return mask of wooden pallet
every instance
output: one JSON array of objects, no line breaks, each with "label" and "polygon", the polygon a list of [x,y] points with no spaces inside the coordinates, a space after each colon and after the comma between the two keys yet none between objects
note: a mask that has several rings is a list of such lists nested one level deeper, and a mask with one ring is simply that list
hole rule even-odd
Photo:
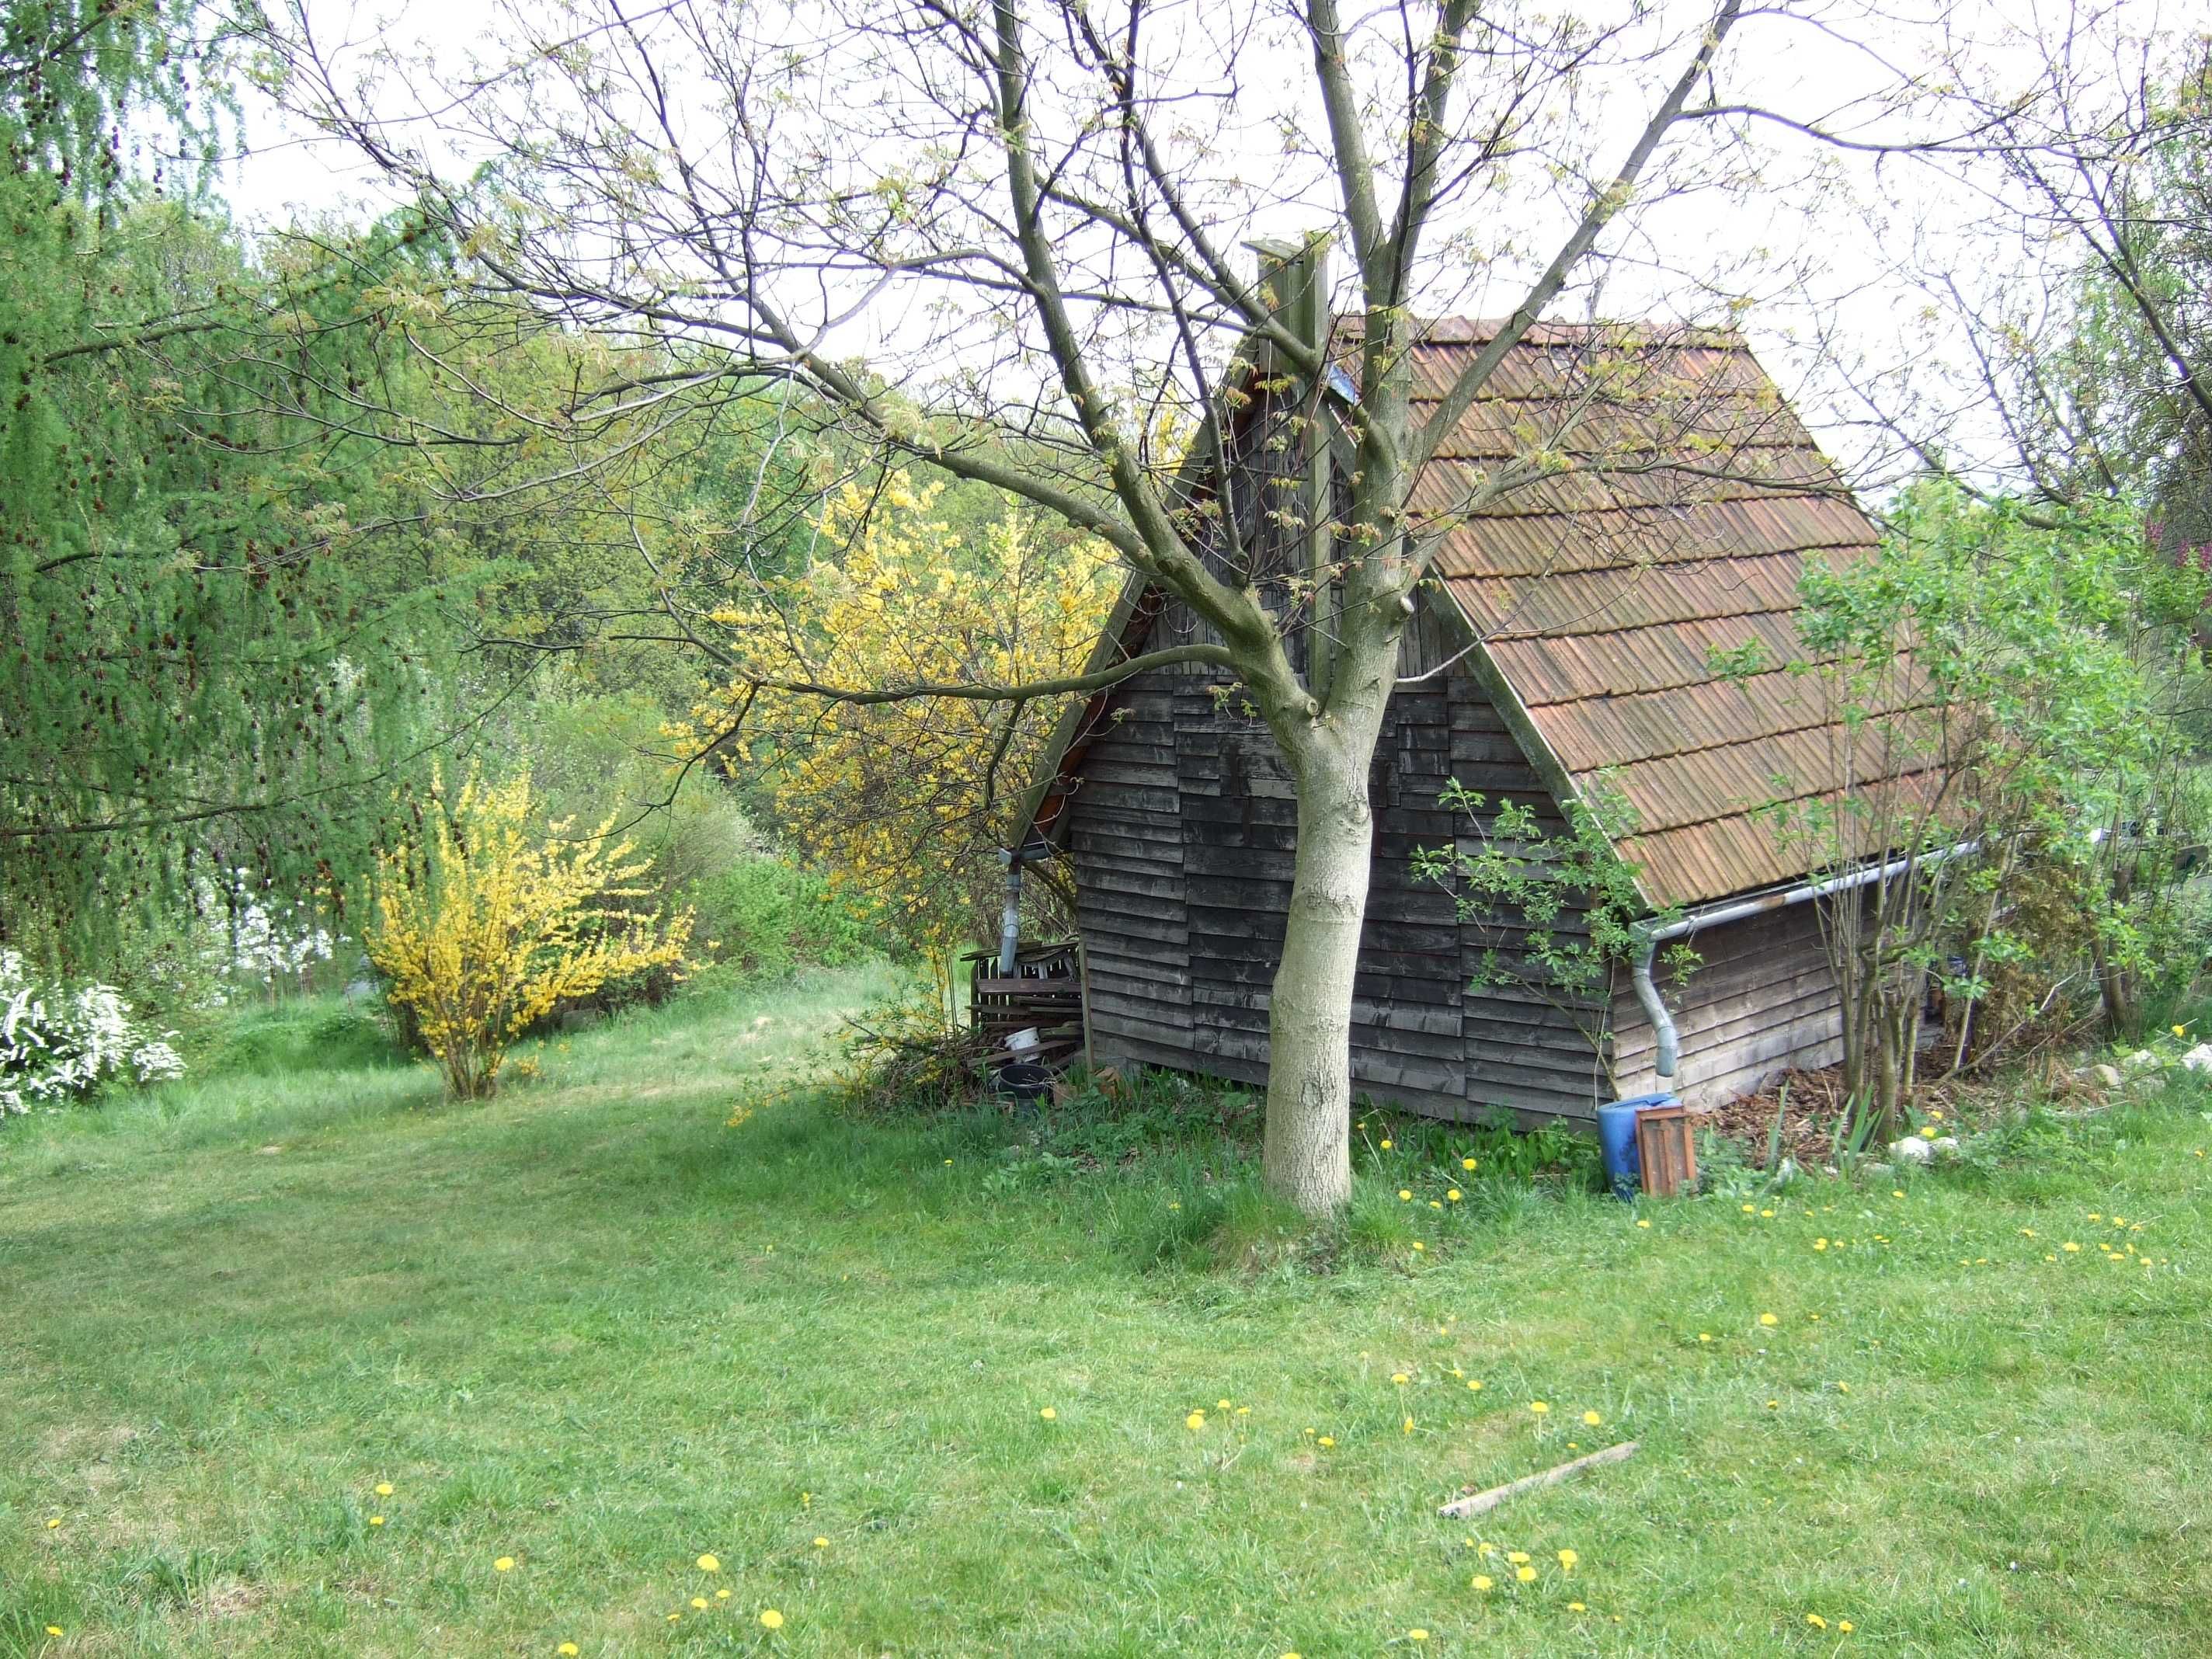
[{"label": "wooden pallet", "polygon": [[[991,1047],[985,1063],[993,1067],[1019,1059],[1060,1070],[1081,1055],[1088,1064],[1091,1048],[1085,973],[1080,941],[1073,939],[1018,948],[1012,975],[1000,975],[996,952],[969,952],[965,959],[970,963],[970,1023]],[[1007,1045],[1012,1035],[1030,1028],[1038,1031],[1038,1047],[1018,1053]]]}]

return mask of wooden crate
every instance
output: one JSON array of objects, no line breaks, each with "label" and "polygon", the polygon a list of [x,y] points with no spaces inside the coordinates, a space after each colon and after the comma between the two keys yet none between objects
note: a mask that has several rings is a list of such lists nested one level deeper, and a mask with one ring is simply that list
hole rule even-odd
[{"label": "wooden crate", "polygon": [[1694,1116],[1686,1106],[1679,1105],[1648,1107],[1636,1114],[1637,1135],[1643,1190],[1649,1194],[1663,1198],[1693,1191],[1698,1182],[1693,1135]]}]

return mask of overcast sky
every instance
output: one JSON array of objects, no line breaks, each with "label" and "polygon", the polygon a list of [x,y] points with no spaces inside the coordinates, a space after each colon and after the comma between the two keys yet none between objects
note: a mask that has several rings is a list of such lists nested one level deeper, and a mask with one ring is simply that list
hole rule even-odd
[{"label": "overcast sky", "polygon": [[[1718,249],[1757,257],[1767,272],[1743,324],[1768,366],[1795,395],[1827,446],[1876,484],[1896,460],[1865,429],[1863,392],[1970,461],[1996,447],[1994,425],[1961,398],[1972,368],[1956,314],[1930,295],[1949,286],[1973,302],[2024,289],[2019,274],[2052,256],[2020,243],[1962,165],[1844,155],[1803,143],[1768,128],[1778,187],[1765,197],[1686,200],[1669,208],[1637,261],[1618,267],[1595,302],[1613,317],[1678,313],[1696,305],[1694,273]],[[1910,0],[1877,9],[1867,0],[1809,0],[1813,20],[1753,17],[1731,41],[1726,86],[1771,108],[1823,116],[1883,88],[1945,42],[1978,38],[1978,59],[1994,84],[2013,73],[2025,84],[2034,60],[2007,31],[2036,25],[2037,0],[1953,5]],[[413,130],[458,167],[471,158],[461,125],[438,115],[440,94],[424,78],[502,57],[512,29],[496,0],[313,0],[307,15],[323,47],[338,59],[365,67],[380,51],[422,66],[404,79],[387,70],[384,102],[417,115]],[[245,96],[245,149],[225,170],[222,185],[242,223],[277,227],[297,218],[362,217],[395,204],[395,197],[356,151],[309,131],[250,87]],[[870,322],[882,343],[911,333],[921,298],[886,295]],[[2154,0],[2131,0],[2117,27],[2124,33],[2171,27],[2178,14]],[[1595,129],[1635,130],[1644,105],[1625,98],[1588,112]],[[1464,307],[1494,313],[1510,308],[1520,279],[1507,276]],[[1263,138],[1254,137],[1250,167],[1268,167]],[[1863,132],[1881,131],[1881,118],[1856,112]],[[1184,26],[1204,28],[1212,13],[1191,11]]]}]

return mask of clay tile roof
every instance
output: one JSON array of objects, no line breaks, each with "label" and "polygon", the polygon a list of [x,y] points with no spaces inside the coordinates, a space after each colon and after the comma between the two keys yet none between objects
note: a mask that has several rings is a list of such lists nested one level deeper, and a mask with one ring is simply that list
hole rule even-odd
[{"label": "clay tile roof", "polygon": [[[1634,830],[1621,843],[1655,904],[1688,904],[1765,886],[1804,872],[1760,807],[1779,799],[1832,798],[1866,775],[1910,774],[1917,762],[1875,763],[1821,708],[1816,684],[1778,667],[1803,655],[1793,623],[1806,559],[1844,564],[1872,550],[1878,535],[1743,342],[1734,335],[1541,325],[1515,345],[1415,489],[1413,508],[1447,537],[1433,570],[1579,793],[1626,803]],[[1497,331],[1494,325],[1455,319],[1431,325],[1416,350],[1416,398],[1431,404]],[[1717,671],[1712,655],[1757,642],[1771,668],[1739,679]],[[1542,450],[1548,470],[1501,489],[1510,463]]]}]

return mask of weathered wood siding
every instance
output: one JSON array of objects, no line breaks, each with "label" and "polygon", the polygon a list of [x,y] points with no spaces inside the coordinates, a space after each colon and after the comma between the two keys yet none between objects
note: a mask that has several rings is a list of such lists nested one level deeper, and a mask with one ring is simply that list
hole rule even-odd
[{"label": "weathered wood siding", "polygon": [[1176,754],[1176,675],[1147,675],[1121,690],[1085,757],[1081,789],[1071,810],[1067,845],[1077,878],[1079,930],[1085,945],[1094,1047],[1153,1064],[1187,1068],[1193,1065],[1189,912],[1185,879]]},{"label": "weathered wood siding", "polygon": [[[1186,665],[1143,675],[1116,693],[1086,754],[1066,823],[1091,985],[1093,1037],[1099,1052],[1259,1084],[1266,1080],[1267,1015],[1292,876],[1297,823],[1293,789],[1271,735],[1215,670]],[[1607,1086],[1595,1042],[1607,1005],[1565,1010],[1521,988],[1467,988],[1485,945],[1513,945],[1518,932],[1463,927],[1449,893],[1413,876],[1414,849],[1446,844],[1462,827],[1437,800],[1452,777],[1490,799],[1540,802],[1547,825],[1559,827],[1556,807],[1477,684],[1449,671],[1395,696],[1370,780],[1376,823],[1374,869],[1353,1006],[1352,1066],[1356,1086],[1373,1096],[1439,1116],[1467,1120],[1497,1104],[1540,1115],[1588,1115]],[[1412,675],[1443,664],[1462,637],[1424,605],[1409,628],[1400,672]],[[1194,621],[1172,606],[1159,620],[1153,641],[1204,635]]]},{"label": "weathered wood siding", "polygon": [[[1435,677],[1400,689],[1390,707],[1370,783],[1376,821],[1373,876],[1355,993],[1351,1053],[1355,1085],[1375,1097],[1455,1119],[1506,1106],[1526,1116],[1589,1117],[1601,1102],[1651,1085],[1654,1038],[1623,969],[1606,990],[1578,1000],[1537,987],[1522,961],[1526,932],[1515,919],[1462,923],[1449,892],[1413,880],[1409,863],[1415,848],[1441,846],[1468,828],[1437,805],[1448,780],[1482,793],[1486,816],[1504,799],[1535,805],[1543,834],[1564,832],[1557,799],[1515,734],[1541,743],[1525,717],[1510,725],[1483,688],[1492,682],[1454,659],[1471,636],[1457,605],[1425,589],[1405,634],[1399,673]],[[1293,791],[1267,730],[1218,670],[1188,665],[1133,679],[1112,696],[1079,763],[1060,838],[1073,865],[1090,974],[1093,1032],[1099,1052],[1257,1083],[1265,1080],[1268,1004],[1292,876],[1296,817]],[[1716,1100],[1751,1089],[1778,1067],[1826,1064],[1838,1054],[1836,997],[1813,915],[1802,906],[1699,934],[1705,964],[1679,993],[1683,1081],[1692,1101]],[[1259,594],[1285,618],[1286,653],[1304,673],[1316,629],[1307,520],[1314,507],[1314,433],[1295,405],[1261,395],[1240,406],[1230,439],[1231,489],[1196,496],[1216,514],[1201,555],[1222,580]],[[1211,640],[1212,631],[1178,603],[1146,617],[1147,647]],[[1470,988],[1491,951],[1525,971],[1510,982]],[[1571,913],[1553,931],[1587,930]],[[1346,498],[1340,473],[1334,486],[1340,516]]]},{"label": "weathered wood siding", "polygon": [[[1716,1103],[1753,1091],[1777,1071],[1821,1067],[1840,1060],[1839,998],[1813,905],[1800,904],[1698,933],[1691,940],[1702,962],[1677,988],[1659,975],[1679,1036],[1677,1090],[1690,1104]],[[1647,1092],[1656,1085],[1656,1039],[1625,965],[1614,974],[1612,1064],[1614,1083],[1622,1095]]]}]

